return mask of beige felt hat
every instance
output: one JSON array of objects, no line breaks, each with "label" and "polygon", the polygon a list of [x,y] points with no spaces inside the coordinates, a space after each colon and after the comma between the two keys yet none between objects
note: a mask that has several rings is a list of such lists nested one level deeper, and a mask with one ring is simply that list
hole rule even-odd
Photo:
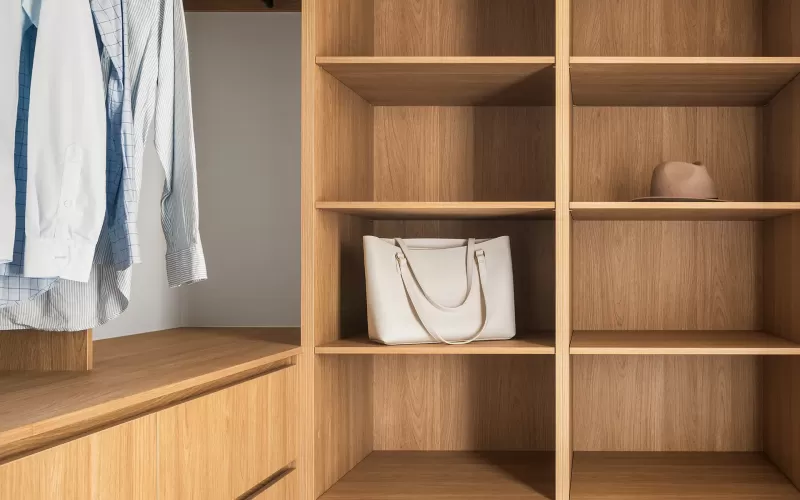
[{"label": "beige felt hat", "polygon": [[705,201],[712,202],[719,201],[715,184],[704,165],[700,162],[691,163],[672,161],[660,164],[654,170],[651,181],[650,196],[636,199],[633,201]]}]

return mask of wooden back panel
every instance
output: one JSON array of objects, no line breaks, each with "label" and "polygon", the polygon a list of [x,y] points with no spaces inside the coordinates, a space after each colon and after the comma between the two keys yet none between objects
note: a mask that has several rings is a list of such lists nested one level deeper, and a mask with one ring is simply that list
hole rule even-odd
[{"label": "wooden back panel", "polygon": [[573,11],[572,26],[573,56],[659,56],[663,57],[678,56],[721,56],[738,57],[759,56],[762,52],[762,0],[572,0]]},{"label": "wooden back panel", "polygon": [[704,162],[716,184],[719,198],[732,201],[762,201],[762,110],[757,108],[613,107],[575,107],[573,114],[573,160],[572,173],[574,201],[630,201],[637,197],[648,196],[653,169],[663,161]]}]

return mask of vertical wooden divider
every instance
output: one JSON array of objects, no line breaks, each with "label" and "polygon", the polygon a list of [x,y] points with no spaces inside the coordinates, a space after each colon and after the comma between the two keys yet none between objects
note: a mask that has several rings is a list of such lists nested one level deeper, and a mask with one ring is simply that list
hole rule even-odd
[{"label": "vertical wooden divider", "polygon": [[572,332],[571,323],[571,218],[569,206],[571,194],[571,135],[572,103],[569,62],[571,47],[571,0],[556,0],[556,106],[555,110],[556,126],[556,336],[556,500],[569,500],[570,496],[572,462],[571,371],[569,350]]},{"label": "vertical wooden divider", "polygon": [[316,0],[306,0],[302,9],[301,115],[301,243],[301,344],[303,351],[298,358],[299,372],[298,419],[298,455],[297,466],[299,478],[299,500],[315,500],[314,420],[315,340],[314,320],[315,302],[314,270],[315,252],[314,244],[315,208],[314,158],[315,154],[315,90],[318,69],[316,65]]},{"label": "vertical wooden divider", "polygon": [[52,332],[33,330],[16,330],[14,331],[0,331],[0,371],[90,371],[93,366],[92,330],[82,330],[74,332]]}]

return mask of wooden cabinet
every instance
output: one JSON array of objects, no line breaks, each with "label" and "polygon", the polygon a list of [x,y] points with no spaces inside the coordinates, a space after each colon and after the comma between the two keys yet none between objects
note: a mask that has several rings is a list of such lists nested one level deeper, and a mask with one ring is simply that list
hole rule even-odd
[{"label": "wooden cabinet", "polygon": [[296,367],[288,364],[270,373],[162,411],[158,413],[159,455],[158,461],[160,473],[159,498],[163,500],[185,500],[189,499],[226,500],[237,498],[285,467],[296,459],[295,413]]},{"label": "wooden cabinet", "polygon": [[[523,499],[573,500],[683,498],[800,499],[800,445],[798,417],[800,354],[800,83],[800,2],[793,0],[309,0],[304,3],[303,187],[305,360],[311,392],[305,430],[315,439],[306,449],[314,470],[304,485],[324,500],[482,498],[482,491]],[[459,346],[382,346],[368,342],[361,236],[421,238],[511,237],[518,335],[513,341]],[[633,202],[648,195],[653,168],[665,161],[704,162],[723,202]]]},{"label": "wooden cabinet", "polygon": [[108,500],[150,500],[157,497],[156,471],[156,419],[153,414],[46,450],[0,466],[0,500]]},{"label": "wooden cabinet", "polygon": [[295,470],[289,470],[272,481],[263,488],[256,494],[247,500],[295,500],[299,499],[298,474]]}]

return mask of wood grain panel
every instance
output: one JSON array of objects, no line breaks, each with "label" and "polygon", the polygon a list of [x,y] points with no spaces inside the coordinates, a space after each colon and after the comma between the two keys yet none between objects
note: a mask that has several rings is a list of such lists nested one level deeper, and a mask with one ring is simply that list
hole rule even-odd
[{"label": "wood grain panel", "polygon": [[[800,310],[797,306],[800,295],[800,214],[776,219],[766,224],[764,240],[765,326],[772,332],[792,341],[800,342]],[[781,357],[765,360],[764,377],[764,405],[765,421],[764,430],[765,450],[771,460],[800,488],[800,429],[797,424],[800,419],[800,357]]]},{"label": "wood grain panel", "polygon": [[380,450],[554,450],[555,405],[554,359],[548,356],[426,356],[378,356],[374,358],[374,449]]},{"label": "wood grain panel", "polygon": [[238,497],[297,458],[296,425],[297,369],[292,365],[260,377],[162,411],[157,414],[159,439],[159,498],[164,500],[194,498],[227,500]]},{"label": "wood grain panel", "polygon": [[554,201],[554,151],[555,145],[553,107],[375,107],[374,201]]},{"label": "wood grain panel", "polygon": [[663,330],[649,331],[575,331],[570,349],[571,354],[620,354],[631,355],[652,354],[715,355],[761,355],[765,356],[800,355],[800,344],[765,332],[759,332],[739,330],[735,331],[667,331]]},{"label": "wood grain panel", "polygon": [[800,58],[617,58],[573,57],[571,61],[571,72],[575,104],[581,106],[587,105],[598,106],[761,106],[766,104],[800,73]]},{"label": "wood grain panel", "polygon": [[91,498],[90,465],[90,442],[85,438],[70,442],[4,465],[0,465],[0,497],[4,500],[83,500]]},{"label": "wood grain panel", "polygon": [[[554,215],[555,204],[551,202],[316,202],[316,209],[335,212],[373,219],[402,220],[407,220],[466,219],[464,220],[506,218],[535,219],[552,219]],[[800,202],[797,208],[800,212]]]},{"label": "wood grain panel", "polygon": [[573,500],[707,500],[711,498],[730,500],[800,500],[800,494],[772,464],[761,453],[576,453]]},{"label": "wood grain panel", "polygon": [[91,472],[92,500],[150,500],[158,498],[158,473],[157,418],[154,413],[91,435],[87,438],[91,447]]},{"label": "wood grain panel", "polygon": [[644,2],[637,0],[572,0],[573,10],[573,54],[581,56],[718,56],[745,57],[761,55],[762,21],[761,0],[655,0]]},{"label": "wood grain panel", "polygon": [[373,450],[373,399],[372,395],[373,361],[369,356],[349,356],[321,357],[317,356],[315,366],[315,429],[313,438],[315,445],[315,471],[314,498],[318,497],[335,483]]},{"label": "wood grain panel", "polygon": [[300,353],[296,328],[181,328],[167,331],[102,340],[95,343],[97,363],[92,373],[11,373],[0,377],[0,459],[41,448],[62,440],[71,438],[248,378],[271,369],[273,365]]},{"label": "wood grain panel", "polygon": [[289,469],[271,481],[256,495],[248,498],[245,500],[299,500],[298,475],[294,469]]},{"label": "wood grain panel", "polygon": [[[405,238],[489,238],[503,236],[510,236],[514,278],[516,314],[516,325],[519,332],[552,332],[555,327],[555,271],[554,224],[550,221],[519,222],[514,221],[375,221],[374,226],[374,234],[379,237],[392,238],[400,237]],[[361,335],[366,329],[354,331],[354,335]]]},{"label": "wood grain panel", "polygon": [[350,201],[370,199],[372,188],[372,152],[373,114],[372,107],[364,100],[325,71],[315,68],[317,76],[317,84],[316,101],[319,103],[315,123],[315,137],[319,138],[314,144],[314,200]]},{"label": "wood grain panel", "polygon": [[[373,0],[305,0],[306,4],[303,15],[308,16],[309,22],[306,31],[309,37],[308,53],[309,63],[313,64],[315,56],[373,56],[374,36],[374,29]],[[319,106],[324,105],[324,101],[314,101],[313,106]],[[314,11],[309,10],[309,3],[314,3]],[[325,119],[325,113],[320,113],[319,117]],[[316,70],[313,66],[309,71]]]},{"label": "wood grain panel", "polygon": [[401,2],[393,0],[375,0],[375,55],[380,56],[545,56],[554,54],[554,2],[550,0],[493,0],[489,2],[482,0],[410,0]]},{"label": "wood grain panel", "polygon": [[268,8],[265,0],[183,0],[185,10],[188,12],[194,11],[209,12],[301,12],[302,0],[273,0],[273,8]]},{"label": "wood grain panel", "polygon": [[573,435],[575,451],[760,451],[762,445],[761,396],[762,370],[760,358],[749,356],[573,356]]},{"label": "wood grain panel", "polygon": [[592,222],[574,222],[573,272],[575,277],[573,292],[573,322],[575,330],[759,330],[762,324],[762,230],[759,222]]},{"label": "wood grain panel", "polygon": [[524,106],[553,104],[554,61],[553,57],[508,57],[502,58],[462,57],[326,57],[317,59],[317,63],[349,88],[373,105],[442,106],[493,105],[497,106],[512,105]]},{"label": "wood grain panel", "polygon": [[380,499],[405,500],[484,500],[488,499],[507,500],[535,500],[554,499],[552,452],[395,452],[385,451],[372,453],[341,481],[323,495],[320,500],[373,500]]},{"label": "wood grain panel", "polygon": [[800,4],[795,0],[762,0],[763,6],[763,30],[764,38],[763,43],[764,55],[773,57],[790,56],[800,56]]},{"label": "wood grain panel", "polygon": [[616,107],[578,107],[573,110],[573,201],[629,201],[638,197],[648,196],[653,169],[663,161],[704,162],[716,184],[719,198],[731,201],[760,201],[762,197],[762,114],[759,108],[638,108]]},{"label": "wood grain panel", "polygon": [[764,110],[764,199],[778,201],[800,201],[800,143],[797,139],[800,128],[800,77],[783,90]]},{"label": "wood grain panel", "polygon": [[800,212],[800,203],[795,202],[632,202],[572,202],[570,207],[573,218],[577,220],[674,220],[678,221],[703,220],[733,221],[764,220]]},{"label": "wood grain panel", "polygon": [[34,330],[16,330],[14,331],[0,331],[0,371],[22,371],[26,370],[50,372],[55,371],[87,371],[93,368],[93,353],[92,334],[91,330],[83,330],[75,332],[49,332]]}]

